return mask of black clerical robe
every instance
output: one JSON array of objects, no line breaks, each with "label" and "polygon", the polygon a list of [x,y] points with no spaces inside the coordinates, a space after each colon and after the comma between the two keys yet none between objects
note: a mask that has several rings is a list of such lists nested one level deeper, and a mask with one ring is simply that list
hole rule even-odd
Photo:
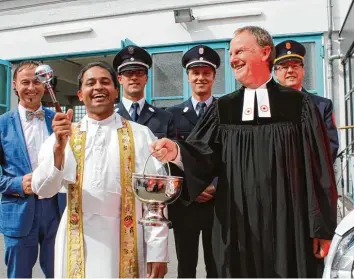
[{"label": "black clerical robe", "polygon": [[315,105],[307,94],[283,87],[272,80],[267,85],[270,104],[271,118],[254,117],[253,121],[242,121],[244,88],[218,99],[198,123],[186,142],[179,142],[185,173],[185,195],[192,201],[200,194],[214,177],[219,177],[215,200],[213,238],[213,253],[219,277],[317,277],[316,259],[313,255],[312,238],[332,239],[336,224],[336,188],[329,142],[325,126]]}]

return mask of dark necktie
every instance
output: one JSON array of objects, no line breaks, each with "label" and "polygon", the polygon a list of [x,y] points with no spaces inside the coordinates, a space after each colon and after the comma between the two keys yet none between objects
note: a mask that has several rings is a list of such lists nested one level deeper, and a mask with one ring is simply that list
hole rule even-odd
[{"label": "dark necktie", "polygon": [[132,104],[131,107],[133,108],[133,112],[131,117],[134,122],[138,122],[137,121],[139,117],[138,112],[139,104],[136,102]]},{"label": "dark necktie", "polygon": [[44,111],[42,110],[40,110],[35,112],[27,111],[26,112],[26,120],[29,121],[33,120],[34,118],[38,118],[38,119],[43,121],[44,119]]},{"label": "dark necktie", "polygon": [[198,119],[200,119],[202,117],[205,112],[206,108],[206,103],[204,102],[198,102],[196,108]]}]

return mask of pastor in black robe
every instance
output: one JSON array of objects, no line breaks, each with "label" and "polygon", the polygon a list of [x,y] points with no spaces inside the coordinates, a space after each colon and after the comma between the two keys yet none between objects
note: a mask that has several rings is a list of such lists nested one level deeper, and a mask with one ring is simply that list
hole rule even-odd
[{"label": "pastor in black robe", "polygon": [[195,127],[186,142],[178,142],[185,173],[184,195],[193,202],[215,176],[219,177],[215,200],[213,236],[213,253],[219,277],[317,277],[316,259],[313,254],[313,245],[312,238],[332,239],[336,225],[336,202],[337,196],[329,142],[325,126],[315,105],[307,94],[284,87],[271,80],[267,85],[271,114],[271,118],[259,118],[256,114],[253,121],[242,121],[244,88],[218,99],[209,109]]}]

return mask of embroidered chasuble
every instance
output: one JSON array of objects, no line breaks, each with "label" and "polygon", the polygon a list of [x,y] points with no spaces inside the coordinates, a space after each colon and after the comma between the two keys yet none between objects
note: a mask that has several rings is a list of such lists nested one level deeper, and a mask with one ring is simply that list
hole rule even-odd
[{"label": "embroidered chasuble", "polygon": [[[60,223],[56,237],[55,252],[55,278],[75,277],[98,278],[120,278],[146,277],[146,262],[168,262],[168,256],[167,244],[168,238],[168,229],[163,227],[144,227],[138,224],[138,220],[142,217],[142,205],[133,195],[131,188],[131,172],[142,173],[145,161],[150,155],[149,144],[156,139],[148,128],[134,122],[123,120],[116,113],[110,117],[101,121],[96,121],[85,116],[82,120],[80,125],[75,125],[70,144],[66,146],[63,170],[58,170],[54,167],[48,167],[54,165],[53,152],[47,152],[53,149],[55,142],[55,135],[51,136],[42,146],[39,156],[39,167],[34,171],[32,186],[35,192],[44,197],[50,197],[54,195],[60,190],[64,192],[68,191],[68,205]],[[161,164],[155,160],[148,160],[146,173],[158,174]]]},{"label": "embroidered chasuble", "polygon": [[[135,198],[131,186],[132,174],[134,171],[134,141],[129,123],[122,118],[122,128],[118,130],[118,143],[120,147],[120,161],[121,173],[122,195],[120,237],[121,248],[119,268],[119,272],[120,278],[139,278],[138,269],[137,240],[137,234],[135,218]],[[85,278],[84,249],[82,218],[82,205],[81,192],[85,153],[85,132],[80,132],[80,123],[74,126],[70,144],[77,162],[77,183],[69,185],[68,194],[68,229],[67,252],[67,275],[71,278]],[[101,170],[103,156],[102,155],[105,144],[104,140],[106,136],[99,125],[95,138],[95,146],[93,150],[97,159],[95,163],[93,185],[94,188],[99,181],[99,174]]]}]

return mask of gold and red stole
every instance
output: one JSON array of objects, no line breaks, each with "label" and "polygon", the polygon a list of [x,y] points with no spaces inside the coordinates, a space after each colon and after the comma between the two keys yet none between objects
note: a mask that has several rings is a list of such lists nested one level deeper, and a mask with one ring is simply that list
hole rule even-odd
[{"label": "gold and red stole", "polygon": [[[135,171],[135,155],[134,140],[131,127],[128,121],[121,117],[122,124],[122,128],[117,129],[120,151],[121,202],[120,239],[120,251],[119,278],[139,278],[139,272],[137,244],[136,212],[135,209],[135,197],[131,185],[132,175]],[[71,278],[85,278],[84,236],[83,231],[82,200],[82,188],[85,157],[85,151],[86,133],[80,130],[80,122],[77,124],[73,124],[73,132],[70,141],[70,145],[75,157],[77,164],[76,184],[70,184],[68,188],[68,199],[67,210],[68,214],[67,227],[67,268],[66,277]],[[89,251],[93,253],[96,251]]]}]

